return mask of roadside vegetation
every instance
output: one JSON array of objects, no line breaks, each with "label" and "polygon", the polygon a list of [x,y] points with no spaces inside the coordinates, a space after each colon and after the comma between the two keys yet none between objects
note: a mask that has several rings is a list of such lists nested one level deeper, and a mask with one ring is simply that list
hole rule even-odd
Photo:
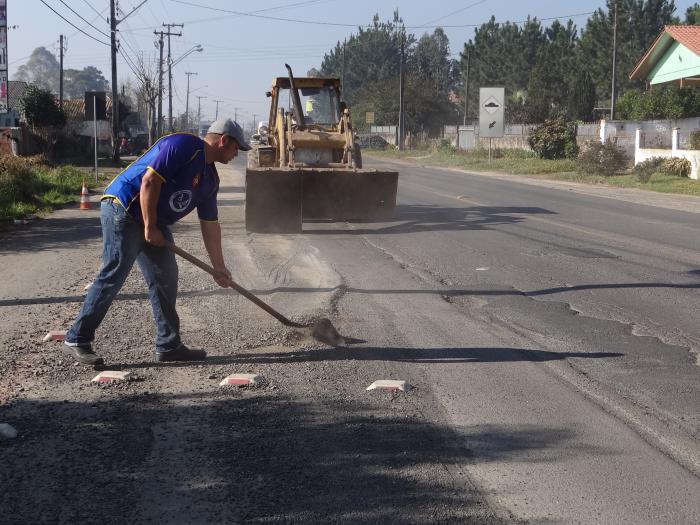
[{"label": "roadside vegetation", "polygon": [[100,176],[97,184],[91,168],[68,165],[55,167],[47,164],[41,156],[31,157],[18,157],[8,155],[0,157],[0,224],[13,219],[23,219],[30,215],[60,207],[69,203],[79,201],[83,180],[91,188],[113,177],[120,167],[111,167],[101,168]]},{"label": "roadside vegetation", "polygon": [[488,149],[478,149],[467,151],[457,150],[444,144],[440,147],[432,149],[403,151],[393,150],[370,150],[365,153],[373,157],[403,159],[431,165],[452,167],[478,171],[488,171],[527,175],[548,174],[566,172],[573,172],[575,168],[575,162],[568,159],[551,160],[538,158],[535,153],[523,150],[509,149],[492,149],[492,161],[490,163]]},{"label": "roadside vegetation", "polygon": [[[365,155],[380,158],[401,159],[426,165],[450,167],[479,172],[496,172],[544,179],[592,184],[601,184],[617,187],[642,189],[659,192],[700,196],[700,181],[689,179],[690,165],[686,159],[667,159],[655,158],[633,167],[631,161],[620,148],[609,142],[605,144],[589,143],[579,149],[577,156],[568,159],[566,154],[554,154],[556,158],[541,158],[536,152],[517,149],[493,149],[491,153],[492,159],[489,163],[487,148],[464,151],[455,149],[446,140],[434,148],[421,150],[400,151],[392,149],[382,150],[367,150]],[[572,147],[567,141],[558,143],[571,155]],[[552,154],[552,148],[546,148],[548,156]]]}]

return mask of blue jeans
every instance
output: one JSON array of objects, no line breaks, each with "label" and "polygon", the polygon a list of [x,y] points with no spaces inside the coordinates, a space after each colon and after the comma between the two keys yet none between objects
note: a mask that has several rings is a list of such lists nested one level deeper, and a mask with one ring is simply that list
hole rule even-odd
[{"label": "blue jeans", "polygon": [[[148,292],[157,328],[156,352],[165,352],[178,348],[181,343],[179,333],[179,318],[176,311],[176,302],[178,279],[178,270],[174,254],[165,247],[155,247],[146,242],[144,236],[144,227],[133,219],[119,203],[111,199],[101,201],[101,221],[103,236],[102,267],[96,279],[90,287],[79,314],[66,336],[66,341],[80,345],[90,345],[94,339],[95,332],[105,316],[112,302],[122,287],[136,260],[148,286]],[[172,242],[172,232],[165,226],[159,225],[166,239]],[[125,326],[122,330],[130,330]]]}]

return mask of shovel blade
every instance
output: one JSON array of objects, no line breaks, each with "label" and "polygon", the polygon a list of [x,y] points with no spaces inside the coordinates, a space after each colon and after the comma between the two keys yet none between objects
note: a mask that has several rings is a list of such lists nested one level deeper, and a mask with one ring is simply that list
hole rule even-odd
[{"label": "shovel blade", "polygon": [[311,327],[311,336],[318,341],[333,347],[344,346],[346,342],[344,337],[340,335],[329,319],[323,318],[314,322]]}]

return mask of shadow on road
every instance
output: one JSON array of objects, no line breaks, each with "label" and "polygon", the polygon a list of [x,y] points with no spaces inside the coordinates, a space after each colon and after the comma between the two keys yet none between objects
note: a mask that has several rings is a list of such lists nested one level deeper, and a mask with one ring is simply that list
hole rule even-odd
[{"label": "shadow on road", "polygon": [[[261,391],[241,393],[237,390],[181,395],[135,393],[112,388],[102,393],[96,387],[88,402],[20,400],[1,409],[2,419],[17,427],[20,437],[4,450],[0,471],[0,509],[16,523],[44,523],[51,508],[51,523],[102,523],[115,520],[124,523],[454,523],[501,524],[468,478],[468,464],[509,460],[537,462],[553,462],[590,452],[576,441],[576,431],[551,425],[518,425],[498,424],[451,428],[401,410],[397,399],[388,410],[386,396],[368,394],[366,400],[298,400],[289,395]],[[613,454],[612,450],[595,450],[599,454]]]},{"label": "shadow on road", "polygon": [[[447,231],[484,230],[496,225],[511,224],[523,222],[526,215],[556,214],[553,211],[538,207],[514,207],[480,206],[457,208],[440,207],[429,205],[398,205],[390,223],[370,228],[355,227],[351,229],[305,229],[303,233],[311,235],[350,235],[410,233],[428,231]],[[307,224],[319,224],[332,223],[332,221],[316,220],[303,220]]]},{"label": "shadow on road", "polygon": [[[620,357],[626,354],[614,352],[560,352],[502,347],[425,348],[353,346],[347,347],[320,349],[289,348],[288,350],[256,352],[255,348],[238,354],[220,356],[210,355],[206,360],[206,365],[259,364],[346,361],[388,361],[414,363],[483,363],[506,362],[542,362],[574,358],[599,359]],[[107,369],[117,369],[178,368],[201,366],[202,362],[176,362],[160,363],[148,361],[137,363],[107,363]]]},{"label": "shadow on road", "polygon": [[[387,295],[409,295],[413,294],[430,295],[437,295],[449,298],[465,296],[515,296],[534,297],[586,290],[631,289],[700,289],[700,283],[667,283],[655,282],[645,283],[610,283],[586,284],[548,288],[523,292],[515,289],[502,289],[498,290],[480,289],[367,289],[348,287],[341,288],[348,294]],[[5,299],[0,299],[0,307],[80,302],[84,299],[83,295]],[[270,289],[250,289],[251,293],[258,296],[265,296],[277,293],[334,293],[338,288],[275,287]],[[210,297],[235,293],[228,289],[219,288],[208,290],[195,290],[180,292],[177,297]],[[148,299],[148,294],[144,293],[136,293],[120,294],[116,297],[116,301]]]},{"label": "shadow on road", "polygon": [[84,217],[76,218],[58,218],[54,217],[34,222],[29,226],[15,229],[10,232],[3,232],[0,236],[0,253],[23,253],[65,248],[68,244],[72,248],[78,249],[93,242],[102,235],[99,216],[91,213]]}]

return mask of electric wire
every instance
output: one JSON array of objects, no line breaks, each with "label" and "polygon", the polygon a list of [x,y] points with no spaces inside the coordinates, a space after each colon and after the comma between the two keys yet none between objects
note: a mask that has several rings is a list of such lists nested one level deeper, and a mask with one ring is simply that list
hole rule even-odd
[{"label": "electric wire", "polygon": [[[240,16],[259,18],[263,19],[313,25],[347,27],[365,27],[369,24],[354,24],[334,22],[305,20],[249,13],[214,7],[183,0],[170,0],[171,2],[214,11],[228,13]],[[404,26],[407,29],[412,29],[451,28],[459,28],[478,27],[484,23],[477,24],[431,25]],[[585,12],[537,19],[542,21],[551,20],[562,18],[569,18],[593,14],[593,12]],[[526,23],[528,20],[510,22],[514,24]]]},{"label": "electric wire", "polygon": [[88,21],[78,13],[63,0],[59,1],[64,5],[72,12],[91,27],[97,31],[99,33],[107,37],[108,38],[110,38],[110,35],[102,31]]},{"label": "electric wire", "polygon": [[87,5],[100,17],[102,17],[104,13],[104,11],[108,8],[103,9],[103,11],[102,13],[98,12],[94,6],[87,0],[83,0],[83,2]]},{"label": "electric wire", "polygon": [[486,2],[488,0],[480,0],[464,7],[447,14],[431,20],[424,23],[423,25],[428,25],[443,19],[457,14],[467,10],[478,5]]},{"label": "electric wire", "polygon": [[106,46],[110,47],[110,44],[102,41],[86,32],[71,22],[63,16],[52,7],[44,0],[40,0],[41,2],[58,16],[81,33],[98,42]]}]

